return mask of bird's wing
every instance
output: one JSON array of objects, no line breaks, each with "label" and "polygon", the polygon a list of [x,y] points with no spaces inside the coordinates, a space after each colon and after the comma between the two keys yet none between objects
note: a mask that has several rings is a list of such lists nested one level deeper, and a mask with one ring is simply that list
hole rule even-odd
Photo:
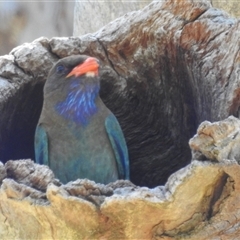
[{"label": "bird's wing", "polygon": [[117,162],[118,170],[120,179],[129,179],[129,163],[128,152],[124,136],[120,126],[116,117],[112,114],[106,118],[105,123],[106,130],[112,146]]},{"label": "bird's wing", "polygon": [[47,134],[43,126],[39,125],[38,125],[35,132],[35,140],[34,144],[35,148],[35,157],[36,163],[47,165],[49,166],[48,155],[48,139]]}]

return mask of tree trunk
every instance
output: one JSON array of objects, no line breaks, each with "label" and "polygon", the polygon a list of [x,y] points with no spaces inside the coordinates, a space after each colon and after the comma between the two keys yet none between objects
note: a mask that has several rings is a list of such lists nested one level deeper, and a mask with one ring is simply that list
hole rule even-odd
[{"label": "tree trunk", "polygon": [[[9,165],[2,166],[4,178],[1,188],[2,237],[11,236],[17,238],[32,238],[40,233],[39,238],[44,239],[48,238],[59,239],[66,237],[80,239],[88,238],[131,239],[185,239],[186,234],[192,239],[214,239],[222,233],[229,239],[239,236],[239,227],[235,225],[239,220],[238,205],[239,166],[232,160],[232,164],[202,162],[195,161],[187,166],[191,160],[191,152],[187,142],[195,133],[198,125],[205,120],[214,121],[221,120],[231,115],[239,117],[239,86],[238,82],[240,71],[239,58],[239,21],[230,17],[222,11],[212,8],[209,1],[171,0],[165,2],[159,1],[153,2],[142,10],[130,13],[110,23],[97,32],[78,37],[46,39],[42,38],[14,49],[10,54],[0,58],[0,90],[2,94],[0,98],[1,124],[0,129],[0,157],[4,162],[10,159],[33,158],[33,140],[34,130],[40,113],[42,101],[42,88],[48,72],[53,63],[58,59],[73,54],[86,54],[97,57],[102,64],[101,75],[101,98],[118,118],[128,144],[131,167],[131,182],[141,186],[157,187],[153,189],[136,187],[128,182],[120,182],[104,188],[82,180],[63,186],[52,177],[42,190],[30,180],[25,182],[9,173]],[[83,194],[89,185],[96,190],[86,195]],[[32,165],[30,169],[34,172],[40,166]],[[172,173],[185,166],[180,170],[169,178]]]}]

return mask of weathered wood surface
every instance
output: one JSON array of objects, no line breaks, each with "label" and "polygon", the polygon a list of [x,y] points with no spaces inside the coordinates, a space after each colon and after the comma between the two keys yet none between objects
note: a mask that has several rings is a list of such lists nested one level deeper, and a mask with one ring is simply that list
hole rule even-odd
[{"label": "weathered wood surface", "polygon": [[105,185],[97,184],[88,180],[79,180],[62,185],[54,178],[52,172],[46,167],[35,164],[29,160],[9,161],[5,166],[1,166],[1,172],[5,169],[7,173],[1,184],[0,195],[0,236],[2,240],[15,239],[118,239],[163,239],[171,240],[182,239],[203,240],[228,239],[238,239],[240,232],[239,224],[240,218],[240,187],[240,167],[235,161],[227,160],[217,163],[194,161],[186,167],[171,175],[165,186],[161,186],[151,189],[144,187],[137,187],[127,181],[118,181],[113,184]]}]

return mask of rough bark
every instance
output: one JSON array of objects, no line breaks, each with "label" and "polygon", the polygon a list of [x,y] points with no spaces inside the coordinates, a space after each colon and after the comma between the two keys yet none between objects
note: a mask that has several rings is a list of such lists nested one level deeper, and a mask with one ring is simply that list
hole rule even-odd
[{"label": "rough bark", "polygon": [[101,73],[101,95],[105,103],[116,115],[123,129],[128,144],[131,166],[131,179],[135,184],[148,186],[152,187],[164,183],[170,174],[190,162],[191,156],[187,141],[195,132],[197,125],[204,120],[214,121],[225,118],[230,114],[238,116],[239,102],[238,92],[239,64],[239,20],[231,18],[226,14],[211,7],[208,1],[173,1],[153,2],[141,11],[132,12],[106,26],[94,34],[90,34],[80,37],[44,39],[37,40],[33,43],[23,45],[12,51],[10,55],[2,57],[0,73],[2,85],[1,91],[5,93],[1,97],[0,105],[2,116],[2,124],[0,128],[0,141],[1,145],[0,158],[3,160],[33,157],[33,138],[34,130],[39,114],[42,100],[41,89],[49,69],[57,59],[68,55],[81,53],[92,55],[99,58],[103,66]]},{"label": "rough bark", "polygon": [[240,163],[239,147],[240,139],[239,131],[240,127],[240,123],[239,119],[231,116],[225,120],[218,122],[211,123],[205,120],[199,127],[196,135],[191,139],[189,143],[192,150],[193,159],[204,160],[208,159],[212,161],[219,162],[225,159],[235,160]]}]

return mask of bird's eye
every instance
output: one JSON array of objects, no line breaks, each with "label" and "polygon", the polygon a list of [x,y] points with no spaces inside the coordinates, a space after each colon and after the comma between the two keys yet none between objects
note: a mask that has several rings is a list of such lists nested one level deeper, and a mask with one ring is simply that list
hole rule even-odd
[{"label": "bird's eye", "polygon": [[56,68],[56,72],[59,74],[61,74],[65,72],[65,66],[61,65],[58,65]]}]

